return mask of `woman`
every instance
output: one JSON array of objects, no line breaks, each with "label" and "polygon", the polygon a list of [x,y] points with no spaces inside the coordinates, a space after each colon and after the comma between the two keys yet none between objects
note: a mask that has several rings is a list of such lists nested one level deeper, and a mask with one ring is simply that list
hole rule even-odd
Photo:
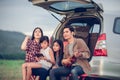
[{"label": "woman", "polygon": [[62,63],[61,62],[63,58],[63,42],[60,40],[55,40],[53,43],[52,49],[53,49],[55,60],[56,61],[55,65],[53,65],[52,69],[50,71],[50,80],[54,79],[51,77],[55,76],[53,75],[55,72],[56,68],[60,67],[61,65],[62,67]]},{"label": "woman", "polygon": [[32,34],[31,40],[30,37],[26,36],[21,46],[21,49],[25,51],[26,51],[26,55],[25,62],[36,62],[34,55],[37,53],[39,53],[40,49],[40,46],[39,41],[42,36],[43,36],[43,32],[41,28],[37,27],[38,28],[35,28]]},{"label": "woman", "polygon": [[[23,80],[30,80],[30,76],[32,75],[32,69],[35,68],[43,68],[47,70],[49,70],[52,66],[52,64],[55,64],[53,52],[51,48],[49,46],[49,40],[48,36],[43,36],[42,38],[41,36],[40,42],[41,48],[40,53],[37,54],[36,57],[38,61],[39,62],[27,62],[22,65],[24,69],[22,69],[26,71],[22,71],[24,72],[24,74],[28,73],[26,74],[28,75],[24,75],[22,76],[26,79]],[[25,70],[26,68],[27,70]]]},{"label": "woman", "polygon": [[[36,27],[33,32],[32,35],[31,40],[30,37],[26,36],[21,46],[21,49],[25,51],[26,51],[26,55],[25,62],[36,62],[37,61],[35,57],[36,54],[39,53],[40,49],[40,46],[39,41],[42,36],[43,36],[43,32],[41,28],[37,27]],[[38,75],[43,77],[40,77],[40,80],[46,80],[47,74],[48,73],[46,69],[42,68],[38,68],[40,69],[34,69],[32,70],[32,74]],[[23,76],[26,75],[24,71],[25,71],[24,68],[25,70],[24,66],[22,66],[22,70],[23,80],[27,79]]]}]

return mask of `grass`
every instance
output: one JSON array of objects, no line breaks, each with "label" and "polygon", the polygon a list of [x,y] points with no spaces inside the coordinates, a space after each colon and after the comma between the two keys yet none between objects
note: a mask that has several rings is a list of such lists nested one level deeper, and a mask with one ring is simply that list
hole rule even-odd
[{"label": "grass", "polygon": [[[22,80],[22,77],[21,66],[24,62],[24,60],[0,60],[0,80]],[[49,80],[49,77],[47,77],[47,80]]]},{"label": "grass", "polygon": [[22,80],[21,66],[23,62],[24,64],[24,60],[0,60],[0,80]]}]

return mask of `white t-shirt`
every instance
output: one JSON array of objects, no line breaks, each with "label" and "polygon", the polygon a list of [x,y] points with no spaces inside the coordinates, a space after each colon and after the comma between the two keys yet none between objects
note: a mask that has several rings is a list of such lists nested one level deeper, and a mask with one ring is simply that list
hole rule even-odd
[{"label": "white t-shirt", "polygon": [[[39,63],[43,66],[41,67],[44,68],[48,70],[51,68],[52,65],[53,64],[45,60],[41,60],[37,63]],[[40,52],[41,53],[45,56],[43,57],[45,57],[49,60],[51,60],[50,53],[49,55],[50,47],[45,48],[47,49],[41,49]]]}]

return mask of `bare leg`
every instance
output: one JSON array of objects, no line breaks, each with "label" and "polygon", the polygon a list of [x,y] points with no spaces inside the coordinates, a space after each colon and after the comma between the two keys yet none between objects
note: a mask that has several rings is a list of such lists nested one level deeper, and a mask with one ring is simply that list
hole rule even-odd
[{"label": "bare leg", "polygon": [[22,64],[22,72],[23,80],[26,80],[26,71],[27,63],[23,63],[25,64]]},{"label": "bare leg", "polygon": [[32,74],[32,68],[40,68],[41,66],[41,64],[33,62],[29,63],[27,63],[27,80],[30,80],[30,78]]}]

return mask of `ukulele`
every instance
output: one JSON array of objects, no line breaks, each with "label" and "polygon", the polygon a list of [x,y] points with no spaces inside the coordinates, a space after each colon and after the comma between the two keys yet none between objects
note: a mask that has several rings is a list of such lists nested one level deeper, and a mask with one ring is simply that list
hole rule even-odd
[{"label": "ukulele", "polygon": [[76,57],[73,55],[74,56],[70,57],[71,64],[64,65],[67,67],[71,67],[73,63],[77,62],[76,61]]}]

